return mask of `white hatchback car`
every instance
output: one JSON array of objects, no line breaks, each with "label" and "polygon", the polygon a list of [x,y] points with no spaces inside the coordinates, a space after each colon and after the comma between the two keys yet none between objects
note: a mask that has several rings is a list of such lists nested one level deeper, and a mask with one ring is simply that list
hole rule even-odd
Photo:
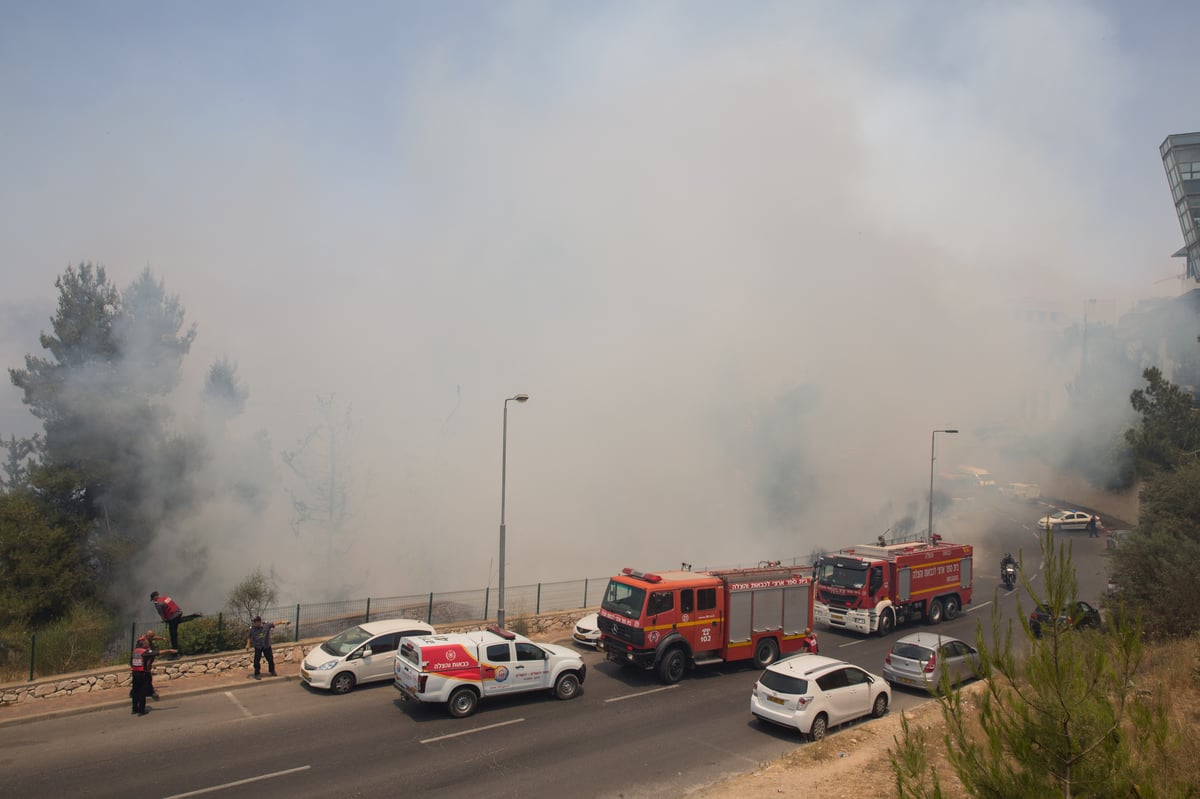
[{"label": "white hatchback car", "polygon": [[891,689],[882,678],[847,662],[813,654],[803,654],[789,657],[767,667],[753,689],[750,702],[751,713],[760,720],[796,729],[814,741],[823,738],[830,727],[866,716],[878,718],[887,713],[891,698]]},{"label": "white hatchback car", "polygon": [[357,684],[393,679],[396,655],[401,637],[434,634],[435,628],[424,622],[408,619],[390,619],[366,623],[346,630],[311,650],[304,658],[300,671],[301,678],[309,687],[329,690],[335,694],[348,694]]}]

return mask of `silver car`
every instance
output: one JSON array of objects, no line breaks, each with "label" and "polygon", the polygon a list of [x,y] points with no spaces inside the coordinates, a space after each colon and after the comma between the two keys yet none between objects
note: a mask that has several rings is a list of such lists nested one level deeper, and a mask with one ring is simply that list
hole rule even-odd
[{"label": "silver car", "polygon": [[882,676],[890,684],[896,684],[933,691],[941,684],[943,673],[947,673],[951,687],[980,676],[979,653],[974,647],[958,639],[929,632],[918,632],[901,637],[892,646],[884,661]]}]

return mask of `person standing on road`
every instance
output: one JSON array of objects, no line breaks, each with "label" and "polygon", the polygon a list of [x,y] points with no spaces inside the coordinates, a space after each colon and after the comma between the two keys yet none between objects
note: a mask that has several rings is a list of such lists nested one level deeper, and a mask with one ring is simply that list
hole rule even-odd
[{"label": "person standing on road", "polygon": [[139,638],[131,655],[131,687],[130,694],[132,702],[132,713],[139,716],[146,715],[146,698],[153,692],[152,679],[152,668],[155,657],[160,654],[170,654],[175,651],[171,649],[155,650],[153,644],[154,635],[152,631],[147,634],[150,639],[145,636]]},{"label": "person standing on road", "polygon": [[1095,515],[1091,515],[1087,524],[1087,529],[1090,537],[1099,537],[1097,526],[1097,520]]},{"label": "person standing on road", "polygon": [[[157,690],[153,687],[153,680],[152,665],[154,657],[152,654],[146,661],[147,687],[146,693],[148,697],[157,701],[159,697]],[[164,640],[152,630],[148,630],[143,635],[139,637],[136,646],[148,649],[152,649],[156,640]]]},{"label": "person standing on road", "polygon": [[156,590],[150,593],[150,599],[153,603],[160,617],[168,626],[171,645],[171,649],[177,658],[179,653],[178,627],[182,623],[202,617],[204,613],[194,613],[185,616],[177,603],[169,596],[161,595]]},{"label": "person standing on road", "polygon": [[254,679],[261,679],[260,667],[264,655],[267,662],[269,676],[277,676],[270,639],[271,630],[276,626],[283,626],[288,624],[288,620],[282,620],[275,622],[264,622],[260,616],[255,615],[249,630],[246,643],[246,648],[254,647],[253,675]]}]

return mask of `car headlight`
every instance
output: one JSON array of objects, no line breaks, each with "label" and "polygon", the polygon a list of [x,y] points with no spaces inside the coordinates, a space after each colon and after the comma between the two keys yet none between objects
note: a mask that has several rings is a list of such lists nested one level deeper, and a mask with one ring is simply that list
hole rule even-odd
[{"label": "car headlight", "polygon": [[338,661],[332,660],[314,668],[311,670],[318,671],[326,671],[330,670],[334,668],[338,665]]}]

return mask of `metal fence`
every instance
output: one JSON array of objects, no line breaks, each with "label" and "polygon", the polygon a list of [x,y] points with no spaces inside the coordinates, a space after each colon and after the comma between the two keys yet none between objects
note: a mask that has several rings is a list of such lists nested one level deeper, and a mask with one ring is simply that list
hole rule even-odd
[{"label": "metal fence", "polygon": [[[262,609],[261,616],[269,622],[288,621],[288,626],[277,628],[272,635],[276,642],[328,637],[357,624],[392,618],[413,618],[435,625],[490,620],[496,616],[496,590],[487,588],[479,590],[389,597],[373,597],[335,602],[278,606]],[[11,682],[127,663],[137,638],[149,629],[166,639],[168,626],[156,618],[151,621],[136,621],[117,627],[45,631],[19,639],[0,639],[0,682]],[[608,576],[578,580],[506,587],[506,615],[509,623],[522,617],[544,613],[580,609],[599,604]],[[185,654],[193,655],[235,650],[244,647],[250,620],[227,610],[180,624],[178,631],[180,647]]]}]

